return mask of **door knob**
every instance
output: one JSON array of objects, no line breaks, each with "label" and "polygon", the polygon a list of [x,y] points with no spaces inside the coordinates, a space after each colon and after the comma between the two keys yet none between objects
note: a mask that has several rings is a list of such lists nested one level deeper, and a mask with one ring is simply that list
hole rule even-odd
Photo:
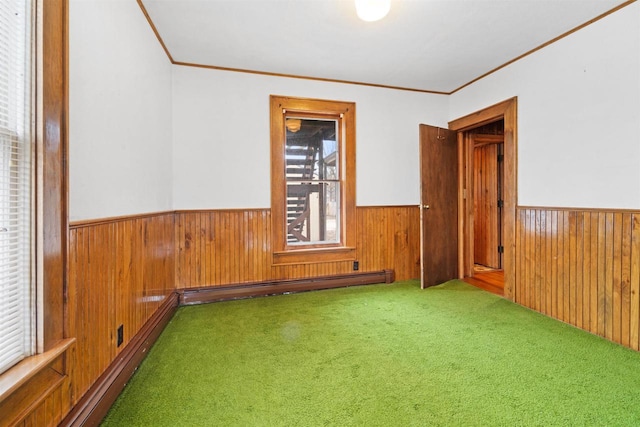
[{"label": "door knob", "polygon": [[423,207],[426,211],[427,210],[431,207],[430,206],[425,204],[426,205],[422,205],[422,209]]}]

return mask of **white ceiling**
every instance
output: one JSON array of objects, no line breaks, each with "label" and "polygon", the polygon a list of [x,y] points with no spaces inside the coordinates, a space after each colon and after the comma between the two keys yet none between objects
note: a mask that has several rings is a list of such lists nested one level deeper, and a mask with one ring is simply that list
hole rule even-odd
[{"label": "white ceiling", "polygon": [[363,83],[449,93],[490,71],[622,4],[624,0],[392,0],[391,12],[379,22],[364,22],[357,19],[353,0],[140,0],[175,62],[196,64],[261,72]]}]

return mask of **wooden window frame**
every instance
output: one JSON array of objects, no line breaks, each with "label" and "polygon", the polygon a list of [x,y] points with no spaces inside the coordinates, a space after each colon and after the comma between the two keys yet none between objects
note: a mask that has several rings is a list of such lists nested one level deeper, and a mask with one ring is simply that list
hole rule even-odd
[{"label": "wooden window frame", "polygon": [[41,4],[41,20],[36,29],[37,46],[36,51],[37,58],[35,94],[36,124],[35,134],[36,144],[36,251],[37,319],[36,323],[38,342],[36,354],[22,360],[0,376],[0,413],[8,404],[17,415],[30,404],[30,399],[23,400],[16,406],[11,398],[21,387],[32,387],[31,381],[35,381],[39,373],[48,369],[57,372],[48,382],[36,384],[39,392],[52,386],[58,379],[59,375],[66,375],[69,368],[66,362],[60,360],[74,342],[74,338],[66,338],[65,313],[66,308],[68,213],[67,191],[68,185],[67,137],[68,97],[68,0],[38,0]]},{"label": "wooden window frame", "polygon": [[[272,261],[274,265],[306,264],[328,262],[351,261],[356,259],[356,233],[355,164],[356,144],[355,137],[355,103],[351,102],[298,98],[271,95],[270,100],[271,146],[271,209]],[[286,239],[286,220],[285,197],[286,191],[285,160],[284,154],[286,137],[285,118],[288,113],[308,117],[328,117],[337,118],[342,139],[340,146],[340,175],[341,179],[340,204],[340,238],[338,243],[288,246]]]}]

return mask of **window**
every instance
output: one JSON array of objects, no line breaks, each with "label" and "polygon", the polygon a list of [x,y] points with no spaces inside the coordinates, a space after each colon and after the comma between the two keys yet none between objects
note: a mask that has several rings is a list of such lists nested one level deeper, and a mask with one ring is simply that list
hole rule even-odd
[{"label": "window", "polygon": [[0,294],[0,374],[35,351],[34,316],[34,288],[32,259],[33,237],[32,215],[33,177],[31,117],[31,62],[32,6],[29,0],[7,0],[0,3],[0,97]]},{"label": "window", "polygon": [[272,232],[273,264],[285,264],[355,260],[355,103],[271,96],[271,100]]}]

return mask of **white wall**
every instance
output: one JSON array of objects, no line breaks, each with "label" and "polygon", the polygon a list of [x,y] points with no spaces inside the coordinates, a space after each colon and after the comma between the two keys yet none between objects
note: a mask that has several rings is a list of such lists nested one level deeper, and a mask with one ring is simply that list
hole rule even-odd
[{"label": "white wall", "polygon": [[69,36],[70,40],[69,75],[69,119],[70,221],[168,210],[172,209],[171,186],[171,65],[135,0],[71,0],[69,6]]},{"label": "white wall", "polygon": [[445,96],[352,85],[228,72],[171,65],[134,0],[70,0],[70,220],[78,220],[176,209],[261,208],[270,206],[269,94],[354,101],[357,107],[357,205],[418,204],[419,196],[418,123],[446,126],[449,121],[516,95],[519,99],[518,192],[520,205],[619,208],[640,209],[640,4],[633,4],[481,80],[449,97]]},{"label": "white wall", "polygon": [[173,66],[173,100],[174,174],[173,195],[175,209],[244,208],[270,208],[270,153],[269,94],[356,102],[356,165],[357,183],[356,196],[358,205],[399,205],[419,203],[418,123],[425,123],[447,127],[448,101],[446,96],[333,83],[248,74],[179,66]]},{"label": "white wall", "polygon": [[455,119],[514,96],[518,96],[518,201],[520,205],[569,207],[640,208],[640,4],[634,3],[575,33],[483,79],[451,96],[449,119]]}]

